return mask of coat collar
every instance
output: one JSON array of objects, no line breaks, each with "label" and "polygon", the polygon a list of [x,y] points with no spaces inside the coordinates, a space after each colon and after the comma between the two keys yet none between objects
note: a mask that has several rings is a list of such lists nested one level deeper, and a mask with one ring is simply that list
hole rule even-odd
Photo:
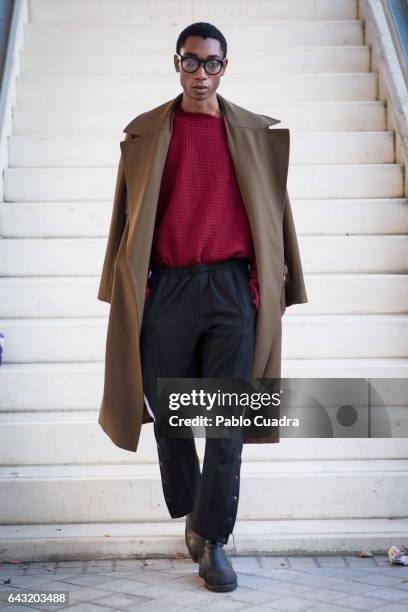
[{"label": "coat collar", "polygon": [[[142,135],[160,129],[172,129],[173,112],[178,104],[182,99],[183,93],[181,93],[174,98],[151,110],[141,114],[136,117],[124,128],[123,132],[137,135]],[[226,121],[231,125],[238,127],[265,129],[282,122],[278,119],[254,113],[231,102],[216,92],[220,108]]]}]

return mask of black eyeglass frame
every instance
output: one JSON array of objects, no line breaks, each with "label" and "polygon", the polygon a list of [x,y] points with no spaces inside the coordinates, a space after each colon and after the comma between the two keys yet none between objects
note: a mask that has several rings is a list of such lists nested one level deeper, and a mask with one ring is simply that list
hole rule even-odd
[{"label": "black eyeglass frame", "polygon": [[[192,74],[198,70],[201,65],[203,64],[205,72],[211,76],[218,74],[222,69],[224,65],[225,57],[221,59],[215,58],[210,58],[205,60],[199,59],[195,57],[190,55],[186,55],[182,56],[176,52],[176,55],[180,58],[180,62],[182,66],[184,71],[190,74]],[[198,64],[197,68],[192,71],[185,70],[183,64],[183,59],[191,59],[195,60]],[[212,73],[207,71],[206,64],[212,61],[216,61],[220,64],[220,68],[217,73]]]}]

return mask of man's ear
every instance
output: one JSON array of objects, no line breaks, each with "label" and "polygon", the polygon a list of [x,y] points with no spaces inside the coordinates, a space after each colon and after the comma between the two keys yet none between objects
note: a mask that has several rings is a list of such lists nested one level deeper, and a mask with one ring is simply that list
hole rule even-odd
[{"label": "man's ear", "polygon": [[173,57],[174,64],[176,71],[176,72],[180,72],[179,67],[177,65],[178,59],[179,59],[177,55],[175,54]]}]

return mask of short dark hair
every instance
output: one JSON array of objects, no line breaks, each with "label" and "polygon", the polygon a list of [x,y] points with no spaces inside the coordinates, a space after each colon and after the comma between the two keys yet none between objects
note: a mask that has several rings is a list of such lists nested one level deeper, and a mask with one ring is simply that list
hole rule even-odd
[{"label": "short dark hair", "polygon": [[179,35],[176,46],[176,53],[180,54],[181,47],[185,46],[186,39],[190,36],[198,36],[204,38],[213,38],[219,41],[225,58],[227,54],[227,43],[225,38],[221,31],[212,24],[205,22],[195,22],[184,29]]}]

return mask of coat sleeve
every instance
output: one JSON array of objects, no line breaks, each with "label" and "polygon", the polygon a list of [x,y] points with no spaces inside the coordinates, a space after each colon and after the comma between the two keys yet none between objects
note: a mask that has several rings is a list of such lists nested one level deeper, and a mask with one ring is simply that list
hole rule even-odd
[{"label": "coat sleeve", "polygon": [[[116,183],[114,195],[113,205],[106,249],[97,297],[99,300],[111,303],[111,299],[114,271],[114,264],[124,229],[126,220],[126,199],[127,195],[122,156],[120,156],[117,172]],[[125,140],[131,138],[132,134],[125,134]]]},{"label": "coat sleeve", "polygon": [[308,299],[305,287],[302,267],[299,249],[293,217],[287,187],[284,204],[283,225],[284,257],[285,261],[284,298],[286,307],[299,303],[307,303]]}]

